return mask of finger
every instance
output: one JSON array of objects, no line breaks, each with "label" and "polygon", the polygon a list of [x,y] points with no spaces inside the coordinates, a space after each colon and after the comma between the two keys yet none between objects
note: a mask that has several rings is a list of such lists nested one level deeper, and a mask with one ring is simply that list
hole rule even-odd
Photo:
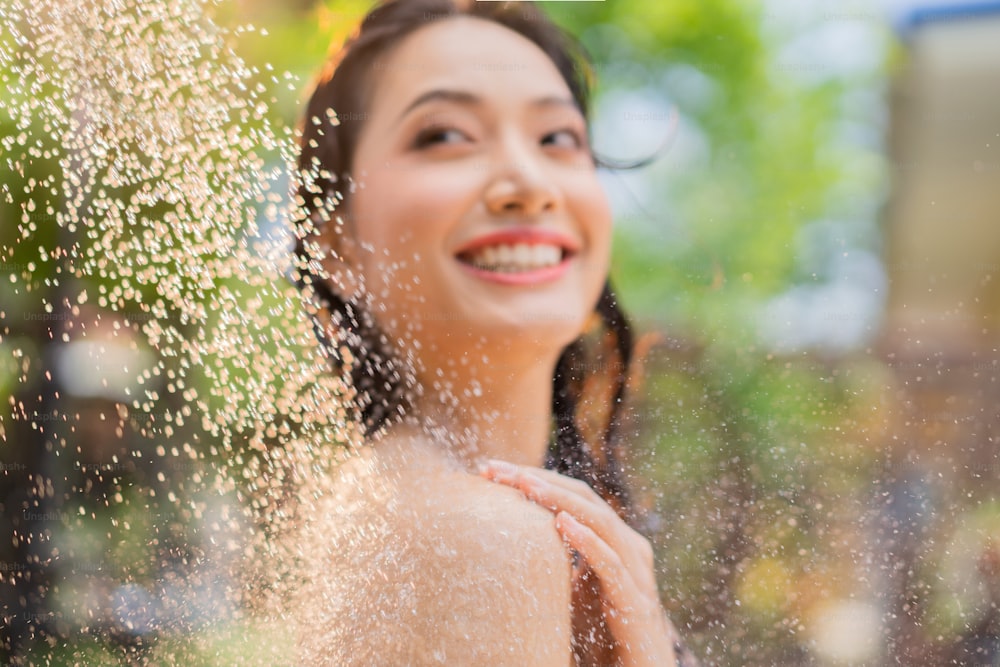
[{"label": "finger", "polygon": [[570,477],[551,470],[535,467],[520,466],[504,461],[493,459],[487,459],[482,465],[480,470],[481,474],[498,481],[502,479],[516,479],[523,473],[531,474],[568,491],[576,493],[582,497],[596,503],[605,503],[604,499],[588,484],[582,480]]},{"label": "finger", "polygon": [[644,599],[646,595],[636,587],[630,572],[617,552],[592,530],[565,512],[559,512],[556,517],[556,527],[572,549],[577,550],[600,581],[603,595],[614,609],[622,613],[629,612],[636,601]]},{"label": "finger", "polygon": [[[654,552],[648,539],[623,521],[618,513],[588,484],[582,480],[569,477],[551,470],[526,466],[519,466],[503,461],[488,459],[481,468],[481,473],[493,481],[507,484],[525,492],[533,490],[539,495],[547,490],[545,485],[537,483],[540,480],[571,493],[575,493],[595,507],[596,514],[581,510],[582,506],[574,505],[573,509],[550,504],[549,509],[556,511],[565,509],[611,542],[617,541],[608,531],[624,529],[625,540],[619,546],[638,553],[641,564],[652,570],[654,563]],[[558,497],[548,493],[549,500],[558,502]],[[590,517],[600,519],[600,523],[589,521]],[[546,505],[539,499],[531,498],[540,504]]]},{"label": "finger", "polygon": [[635,584],[617,553],[594,532],[565,513],[558,513],[556,521],[557,527],[572,547],[577,549],[584,555],[591,570],[597,575],[601,590],[601,604],[606,621],[613,635],[634,657],[664,653],[664,647],[654,646],[666,639],[668,654],[672,657],[673,635],[663,612],[657,593],[651,598],[643,593]]},{"label": "finger", "polygon": [[604,539],[620,550],[631,553],[635,547],[630,542],[629,528],[609,505],[603,501],[595,502],[542,479],[531,472],[524,471],[511,478],[498,478],[493,480],[513,487],[523,492],[527,498],[555,513],[566,511],[599,534]]},{"label": "finger", "polygon": [[[642,585],[651,590],[655,590],[654,555],[650,541],[626,524],[612,507],[598,495],[584,482],[566,477],[557,473],[529,467],[496,462],[500,466],[487,466],[484,471],[493,481],[506,484],[523,492],[529,499],[555,512],[566,511],[596,532],[624,558]],[[578,484],[586,487],[587,492],[583,494],[576,493]],[[546,473],[546,479],[542,479],[540,473]],[[553,480],[559,483],[551,483],[547,480]]]},{"label": "finger", "polygon": [[[609,533],[615,530],[618,524],[627,527],[614,510],[595,492],[583,481],[569,478],[554,472],[538,468],[519,466],[502,461],[490,460],[482,467],[482,474],[493,481],[505,484],[521,490],[533,500],[555,512],[562,510],[569,511],[600,533]],[[611,534],[605,534],[609,539]]]},{"label": "finger", "polygon": [[[625,523],[609,504],[594,493],[582,495],[575,492],[571,485],[551,483],[537,475],[535,468],[516,467],[496,473],[491,477],[493,481],[509,485],[522,491],[531,500],[555,512],[565,511],[594,531],[618,553],[640,583],[651,590],[655,589],[653,550],[648,540]],[[585,483],[578,480],[567,480],[573,482]]]}]

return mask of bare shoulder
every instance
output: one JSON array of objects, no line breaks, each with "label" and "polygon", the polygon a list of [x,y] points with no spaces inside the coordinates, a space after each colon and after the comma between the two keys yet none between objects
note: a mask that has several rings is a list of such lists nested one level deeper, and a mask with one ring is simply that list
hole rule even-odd
[{"label": "bare shoulder", "polygon": [[[519,492],[466,474],[450,481],[446,491],[430,500],[429,511],[414,538],[414,556],[423,572],[421,604],[428,612],[423,631],[451,653],[447,664],[568,665],[570,650],[570,567],[566,549],[554,526],[552,513],[526,500]],[[440,626],[439,619],[450,618],[451,628]]]},{"label": "bare shoulder", "polygon": [[568,665],[571,659],[570,590],[569,559],[550,512],[526,500],[519,492],[458,470],[423,470],[418,474],[408,474],[368,491],[369,497],[359,504],[340,530],[348,530],[350,540],[341,539],[334,555],[337,571],[330,579],[336,594],[328,596],[337,612],[323,632],[332,632],[322,652],[326,655],[338,654],[338,664],[394,664],[427,665],[447,664],[534,665]]}]

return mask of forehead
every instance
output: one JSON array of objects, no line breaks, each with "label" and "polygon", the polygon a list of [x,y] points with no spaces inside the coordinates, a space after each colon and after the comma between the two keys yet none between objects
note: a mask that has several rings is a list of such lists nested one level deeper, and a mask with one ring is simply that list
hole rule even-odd
[{"label": "forehead", "polygon": [[408,102],[410,95],[435,87],[459,87],[488,97],[490,92],[515,90],[527,97],[562,94],[569,99],[569,88],[552,60],[533,41],[496,22],[469,16],[458,16],[436,21],[411,33],[391,52],[373,63],[375,77],[372,106],[402,106]]}]

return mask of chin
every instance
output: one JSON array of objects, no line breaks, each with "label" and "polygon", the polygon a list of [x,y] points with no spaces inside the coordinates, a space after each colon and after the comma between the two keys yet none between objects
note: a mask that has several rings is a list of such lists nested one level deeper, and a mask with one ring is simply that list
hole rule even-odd
[{"label": "chin", "polygon": [[540,315],[533,317],[529,315],[521,319],[496,321],[483,321],[479,327],[479,336],[488,340],[496,340],[498,346],[508,349],[517,346],[560,350],[576,340],[583,332],[587,317],[560,320],[552,319],[550,315]]}]

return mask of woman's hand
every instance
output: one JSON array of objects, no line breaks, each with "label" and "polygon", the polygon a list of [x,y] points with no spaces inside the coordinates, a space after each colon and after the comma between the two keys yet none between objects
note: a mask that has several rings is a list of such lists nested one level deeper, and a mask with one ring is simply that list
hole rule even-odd
[{"label": "woman's hand", "polygon": [[[613,652],[620,667],[673,667],[677,665],[678,635],[661,607],[654,572],[653,551],[649,541],[626,524],[611,507],[585,482],[543,469],[490,460],[483,465],[480,474],[491,480],[520,490],[530,499],[556,514],[556,527],[570,548],[576,551],[583,561],[574,567],[573,584],[576,589],[588,570],[598,578],[601,614],[614,642]],[[574,617],[581,611],[574,608]]]}]

